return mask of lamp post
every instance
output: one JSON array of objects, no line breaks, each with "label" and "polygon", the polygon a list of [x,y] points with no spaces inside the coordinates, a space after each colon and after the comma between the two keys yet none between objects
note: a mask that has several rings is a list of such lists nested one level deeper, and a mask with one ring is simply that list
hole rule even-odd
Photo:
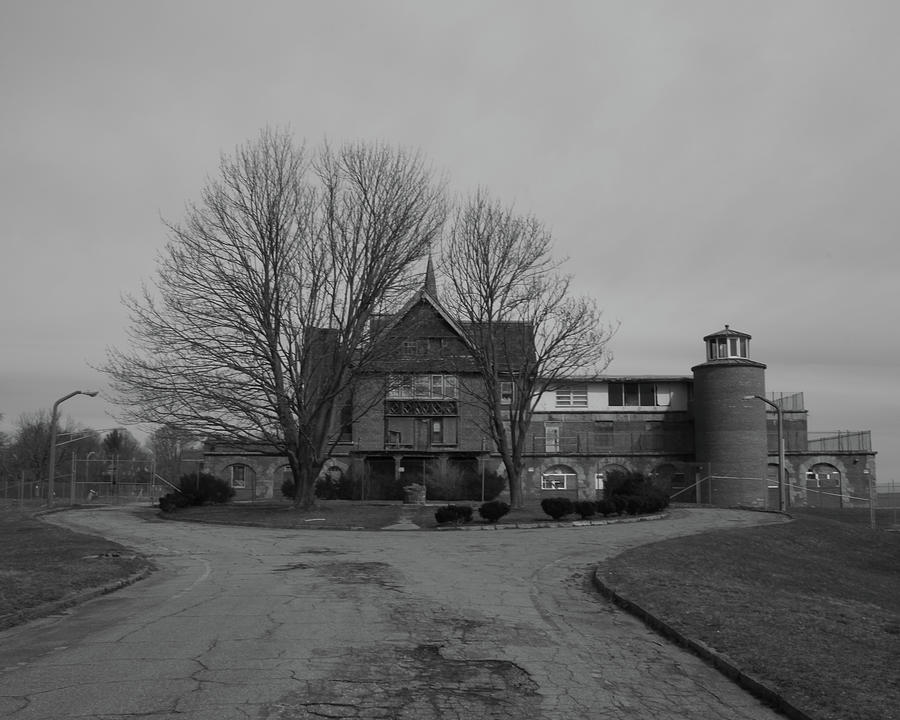
[{"label": "lamp post", "polygon": [[90,391],[76,390],[56,400],[53,405],[51,417],[48,482],[48,490],[47,507],[52,506],[53,500],[55,479],[57,426],[58,416],[58,408],[60,404],[76,395],[82,394],[91,397],[96,397],[99,391]]},{"label": "lamp post", "polygon": [[775,409],[777,420],[778,450],[778,481],[779,511],[784,512],[786,508],[785,494],[786,486],[784,475],[785,469],[785,447],[783,431],[783,412],[781,406],[760,395],[746,395],[744,400],[757,399]]}]

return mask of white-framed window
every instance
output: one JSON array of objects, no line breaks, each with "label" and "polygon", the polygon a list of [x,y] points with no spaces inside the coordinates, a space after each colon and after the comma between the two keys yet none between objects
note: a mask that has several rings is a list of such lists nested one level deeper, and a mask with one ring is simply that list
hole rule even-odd
[{"label": "white-framed window", "polygon": [[541,490],[566,490],[575,487],[577,474],[569,466],[555,466],[542,473],[541,478]]},{"label": "white-framed window", "polygon": [[708,359],[749,358],[749,345],[748,338],[744,337],[715,337],[708,340]]},{"label": "white-framed window", "polygon": [[238,464],[230,466],[231,474],[231,487],[237,489],[246,489],[246,474],[247,466],[241,464]]},{"label": "white-framed window", "polygon": [[556,389],[556,408],[588,407],[588,393],[586,385],[574,385]]},{"label": "white-framed window", "polygon": [[500,401],[501,405],[512,405],[514,394],[514,383],[510,381],[500,381]]}]

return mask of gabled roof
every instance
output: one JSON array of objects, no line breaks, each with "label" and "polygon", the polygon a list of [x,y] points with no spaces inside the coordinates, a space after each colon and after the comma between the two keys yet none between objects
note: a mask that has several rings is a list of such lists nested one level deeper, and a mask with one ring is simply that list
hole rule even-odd
[{"label": "gabled roof", "polygon": [[[495,323],[490,326],[491,338],[495,347],[499,349],[498,359],[506,361],[499,365],[497,369],[504,373],[524,367],[534,355],[534,335],[532,326],[528,323],[523,321],[504,321]],[[468,331],[468,336],[476,341],[480,338],[479,325],[475,323],[462,323],[463,327]]]}]

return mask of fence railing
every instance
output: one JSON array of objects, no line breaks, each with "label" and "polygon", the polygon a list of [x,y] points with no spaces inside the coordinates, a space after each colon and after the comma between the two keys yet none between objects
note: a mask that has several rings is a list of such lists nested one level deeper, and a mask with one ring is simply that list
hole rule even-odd
[{"label": "fence railing", "polygon": [[807,450],[811,452],[872,452],[871,431],[838,431],[836,432],[814,432],[808,433]]},{"label": "fence railing", "polygon": [[532,435],[526,452],[537,454],[616,454],[641,453],[673,453],[680,454],[693,452],[693,438],[688,432],[611,432],[609,433],[578,433],[573,435],[556,437],[541,435]]},{"label": "fence railing", "polygon": [[769,400],[777,405],[784,411],[805,411],[803,392],[784,393],[780,392],[770,392],[766,394]]}]

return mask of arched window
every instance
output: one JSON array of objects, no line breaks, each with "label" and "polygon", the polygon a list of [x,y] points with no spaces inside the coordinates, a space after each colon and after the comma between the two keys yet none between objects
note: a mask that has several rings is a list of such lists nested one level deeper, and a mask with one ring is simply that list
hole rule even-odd
[{"label": "arched window", "polygon": [[810,468],[807,472],[807,488],[820,490],[839,489],[841,485],[841,474],[839,470],[830,464],[822,463],[818,463]]},{"label": "arched window", "polygon": [[815,507],[841,507],[842,501],[841,472],[835,467],[826,463],[817,463],[808,469],[806,475],[806,501],[808,505]]},{"label": "arched window", "polygon": [[253,472],[252,468],[244,464],[237,463],[228,467],[229,476],[229,480],[232,488],[237,489],[246,489],[252,477]]},{"label": "arched window", "polygon": [[541,474],[541,490],[564,490],[574,488],[577,478],[577,474],[571,467],[564,465],[556,465]]}]

